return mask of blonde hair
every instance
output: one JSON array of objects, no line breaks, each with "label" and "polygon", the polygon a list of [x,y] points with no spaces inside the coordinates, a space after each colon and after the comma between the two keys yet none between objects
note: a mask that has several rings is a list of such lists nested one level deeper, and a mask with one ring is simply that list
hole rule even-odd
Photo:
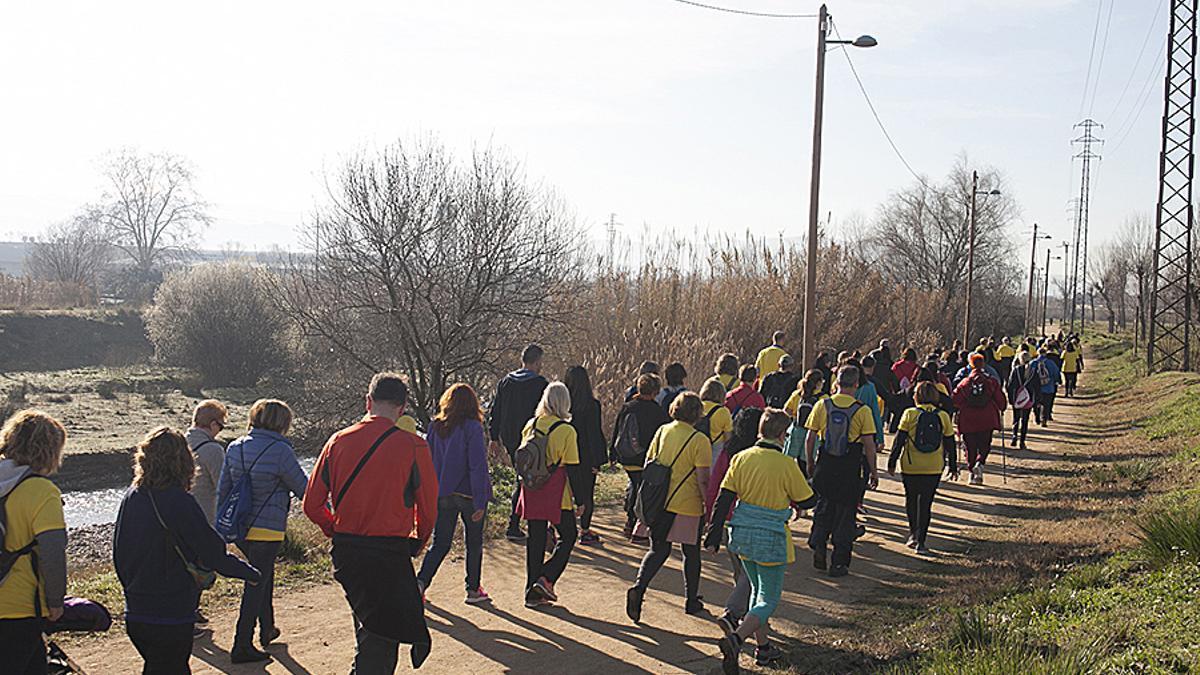
[{"label": "blonde hair", "polygon": [[699,395],[702,401],[706,401],[719,404],[723,404],[725,399],[726,393],[725,387],[717,377],[712,377],[705,381],[700,390]]},{"label": "blonde hair", "polygon": [[205,428],[215,422],[225,422],[228,414],[226,406],[219,401],[210,399],[199,402],[193,413],[192,423],[193,427]]},{"label": "blonde hair", "polygon": [[535,416],[554,416],[567,421],[571,420],[571,402],[569,390],[563,382],[555,381],[547,386],[537,407]]},{"label": "blonde hair", "polygon": [[11,416],[0,430],[0,456],[7,458],[19,465],[29,466],[36,473],[47,475],[57,472],[61,466],[66,437],[66,432],[62,424],[48,414],[35,410],[24,410]]},{"label": "blonde hair", "polygon": [[293,418],[292,410],[285,402],[275,399],[260,399],[253,404],[249,416],[248,429],[258,428],[282,434],[286,434],[290,428]]},{"label": "blonde hair", "polygon": [[134,457],[134,471],[133,486],[150,488],[158,490],[177,487],[189,492],[192,486],[195,473],[194,458],[182,433],[162,425],[150,431],[138,445]]}]

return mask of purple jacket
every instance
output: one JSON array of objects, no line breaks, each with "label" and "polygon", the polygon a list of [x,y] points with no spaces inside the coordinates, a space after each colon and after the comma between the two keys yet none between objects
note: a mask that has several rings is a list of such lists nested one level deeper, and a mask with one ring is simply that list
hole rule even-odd
[{"label": "purple jacket", "polygon": [[492,489],[486,452],[483,425],[475,420],[467,420],[456,427],[445,438],[441,434],[438,421],[433,424],[427,438],[438,479],[440,497],[458,494],[471,497],[476,510],[485,509],[492,496]]}]

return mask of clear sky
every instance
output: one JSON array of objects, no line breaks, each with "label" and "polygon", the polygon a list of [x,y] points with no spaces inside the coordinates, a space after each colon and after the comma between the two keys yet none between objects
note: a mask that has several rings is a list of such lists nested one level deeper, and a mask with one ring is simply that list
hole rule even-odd
[{"label": "clear sky", "polygon": [[[456,149],[489,142],[508,148],[536,178],[556,187],[595,233],[613,212],[626,235],[644,228],[797,234],[806,226],[816,21],[751,18],[704,10],[667,0],[412,0],[143,2],[6,2],[0,14],[0,239],[35,233],[99,194],[98,156],[124,144],[189,157],[215,220],[202,245],[296,246],[295,228],[321,199],[323,175],[341,156],[370,145],[432,132]],[[916,171],[940,179],[960,154],[1006,171],[1026,223],[1041,222],[1060,241],[1068,235],[1067,200],[1079,192],[1071,157],[1074,124],[1089,114],[1107,127],[1098,135],[1109,139],[1094,187],[1092,242],[1103,240],[1133,211],[1154,212],[1162,75],[1167,0],[840,0],[829,5],[843,36],[874,34],[878,48],[852,50],[852,57],[891,135]],[[913,180],[876,127],[840,51],[829,53],[822,205],[838,221],[857,214],[869,218],[887,194]],[[815,0],[708,0],[725,6],[776,12],[816,12]],[[1089,91],[1083,94],[1098,9],[1101,16]]]}]

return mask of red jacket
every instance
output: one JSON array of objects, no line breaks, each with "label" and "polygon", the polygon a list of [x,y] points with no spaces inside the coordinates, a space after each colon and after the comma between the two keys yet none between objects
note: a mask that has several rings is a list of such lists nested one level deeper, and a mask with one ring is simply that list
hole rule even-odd
[{"label": "red jacket", "polygon": [[907,380],[910,385],[914,382],[915,376],[919,368],[919,366],[916,361],[899,360],[891,366],[892,373],[896,376],[898,383]]},{"label": "red jacket", "polygon": [[[341,490],[367,451],[395,422],[383,417],[369,416],[358,423],[334,434],[326,444],[311,474],[303,502],[304,513],[329,537],[336,533],[364,536],[416,538],[424,544],[432,533],[437,515],[438,482],[430,451],[424,440],[414,434],[403,431],[395,431],[378,447],[359,473],[335,509],[329,504]],[[418,479],[413,507],[405,504],[405,489],[415,468]]]},{"label": "red jacket", "polygon": [[742,408],[751,407],[763,409],[767,408],[764,397],[751,385],[742,382],[740,385],[727,393],[724,405],[734,414]]},{"label": "red jacket", "polygon": [[[1002,428],[1001,412],[1006,409],[1006,399],[1000,384],[983,372],[976,370],[960,382],[952,394],[952,400],[958,411],[958,432],[963,433],[998,430]],[[971,383],[982,380],[987,390],[988,398],[986,405],[979,407],[974,407],[969,403]]]}]

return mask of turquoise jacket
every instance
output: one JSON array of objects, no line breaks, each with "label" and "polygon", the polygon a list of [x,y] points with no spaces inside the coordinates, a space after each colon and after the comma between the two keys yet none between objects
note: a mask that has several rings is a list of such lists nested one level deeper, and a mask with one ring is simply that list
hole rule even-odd
[{"label": "turquoise jacket", "polygon": [[774,510],[739,501],[729,522],[729,551],[747,560],[759,563],[774,564],[787,564],[789,543],[788,532],[788,523],[792,513],[790,508]]},{"label": "turquoise jacket", "polygon": [[855,395],[856,399],[868,407],[871,411],[876,430],[875,437],[876,446],[877,450],[883,447],[884,437],[881,413],[879,406],[877,390],[873,382],[869,381],[867,383],[859,387]]}]

